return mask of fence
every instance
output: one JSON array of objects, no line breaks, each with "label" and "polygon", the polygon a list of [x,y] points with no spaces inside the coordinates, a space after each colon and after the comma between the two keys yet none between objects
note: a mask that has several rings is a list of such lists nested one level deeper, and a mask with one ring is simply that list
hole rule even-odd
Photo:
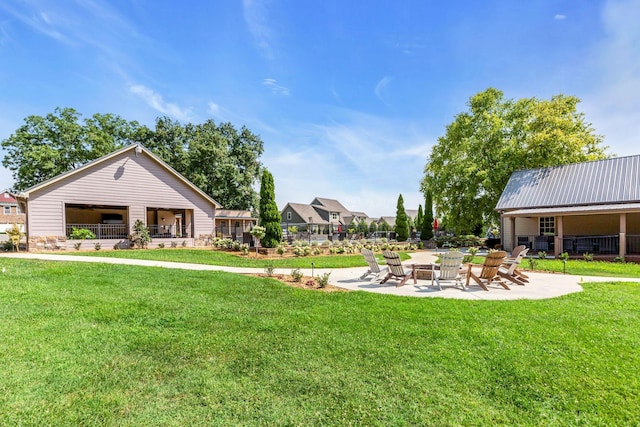
[{"label": "fence", "polygon": [[74,229],[88,229],[96,235],[96,239],[120,239],[128,237],[128,225],[124,224],[66,224],[66,235],[69,239]]}]

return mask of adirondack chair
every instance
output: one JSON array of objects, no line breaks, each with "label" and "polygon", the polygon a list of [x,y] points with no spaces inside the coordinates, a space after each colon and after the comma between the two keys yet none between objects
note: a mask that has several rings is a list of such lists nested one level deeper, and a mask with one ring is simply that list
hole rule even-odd
[{"label": "adirondack chair", "polygon": [[528,276],[523,274],[517,269],[521,262],[524,257],[527,253],[529,249],[527,248],[522,249],[516,252],[517,247],[511,254],[516,254],[516,258],[509,258],[504,261],[502,265],[498,271],[498,275],[503,278],[508,280],[516,284],[524,286],[527,281],[528,283]]},{"label": "adirondack chair", "polygon": [[[473,279],[483,290],[487,291],[489,290],[487,286],[494,282],[499,284],[505,289],[510,290],[506,283],[505,284],[498,272],[507,255],[505,251],[495,251],[487,254],[484,263],[481,265],[468,264],[466,271],[466,286],[469,287],[470,280]],[[481,269],[478,275],[473,272],[473,271],[474,267]]]},{"label": "adirondack chair", "polygon": [[402,265],[399,255],[397,253],[390,251],[384,251],[383,256],[385,260],[388,267],[388,272],[384,279],[380,282],[382,284],[386,283],[389,279],[393,278],[398,280],[396,287],[399,287],[405,284],[407,280],[412,276],[414,280],[414,284],[418,283],[416,279],[413,275],[413,269],[406,270]]},{"label": "adirondack chair", "polygon": [[437,270],[435,264],[432,270],[432,274],[431,276],[432,280],[431,285],[434,286],[434,280],[437,284],[439,289],[442,290],[442,286],[441,282],[455,282],[456,285],[460,285],[464,288],[460,271],[464,257],[464,253],[457,251],[452,251],[443,254],[440,259],[439,270]]},{"label": "adirondack chair", "polygon": [[378,280],[380,275],[388,269],[385,267],[381,269],[377,261],[373,252],[374,251],[364,248],[361,251],[362,254],[369,267],[367,271],[359,278],[363,279],[370,275],[374,275],[374,280]]}]

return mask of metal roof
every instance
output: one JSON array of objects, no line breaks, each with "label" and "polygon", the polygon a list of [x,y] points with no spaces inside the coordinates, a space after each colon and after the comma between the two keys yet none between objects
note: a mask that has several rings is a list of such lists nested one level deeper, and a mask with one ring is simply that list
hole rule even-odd
[{"label": "metal roof", "polygon": [[496,206],[496,210],[507,211],[518,209],[572,206],[581,206],[628,203],[640,202],[640,155],[630,156],[544,168],[517,171],[512,174]]}]

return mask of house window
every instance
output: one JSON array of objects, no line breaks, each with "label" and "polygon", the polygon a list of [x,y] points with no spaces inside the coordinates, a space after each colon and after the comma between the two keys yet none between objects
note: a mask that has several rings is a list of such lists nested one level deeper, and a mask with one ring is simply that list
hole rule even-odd
[{"label": "house window", "polygon": [[290,211],[288,211],[286,217],[286,218],[289,222],[292,218],[292,215]]},{"label": "house window", "polygon": [[332,221],[338,221],[339,217],[338,213],[337,212],[333,212],[332,211],[331,216]]},{"label": "house window", "polygon": [[6,215],[10,215],[11,213],[11,206],[4,206],[4,214]]},{"label": "house window", "polygon": [[555,217],[540,217],[539,220],[539,227],[540,235],[551,234],[555,235]]}]

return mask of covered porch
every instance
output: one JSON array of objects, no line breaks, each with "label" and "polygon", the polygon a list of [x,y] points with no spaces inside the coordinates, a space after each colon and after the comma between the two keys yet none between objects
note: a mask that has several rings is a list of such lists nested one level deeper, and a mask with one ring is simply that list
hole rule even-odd
[{"label": "covered porch", "polygon": [[564,252],[574,256],[581,256],[587,253],[595,255],[607,255],[617,257],[635,256],[640,255],[640,206],[634,207],[627,205],[609,205],[604,206],[534,209],[502,213],[503,237],[503,247],[509,250],[516,246],[524,244],[534,252],[543,251],[556,256]]}]

